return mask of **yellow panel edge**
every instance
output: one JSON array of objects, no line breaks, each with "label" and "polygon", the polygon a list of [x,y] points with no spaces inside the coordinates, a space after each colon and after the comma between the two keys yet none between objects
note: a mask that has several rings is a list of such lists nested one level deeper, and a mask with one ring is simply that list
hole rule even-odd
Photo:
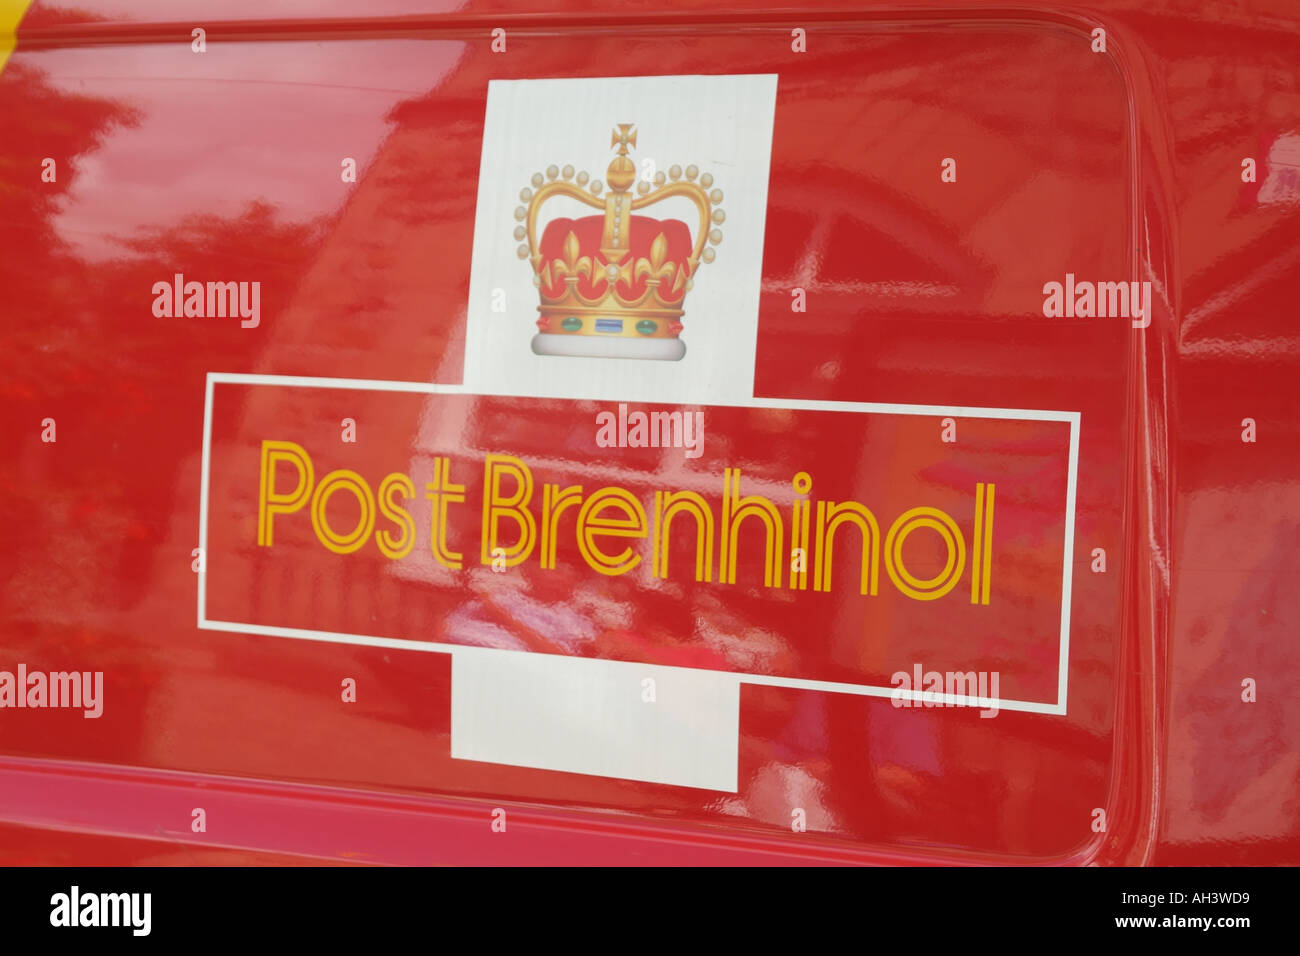
[{"label": "yellow panel edge", "polygon": [[31,4],[32,0],[0,0],[0,71],[2,71],[17,42],[16,37],[18,26]]}]

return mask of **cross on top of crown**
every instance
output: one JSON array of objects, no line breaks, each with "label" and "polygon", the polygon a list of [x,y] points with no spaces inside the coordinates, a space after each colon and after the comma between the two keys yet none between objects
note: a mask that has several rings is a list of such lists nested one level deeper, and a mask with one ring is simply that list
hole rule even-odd
[{"label": "cross on top of crown", "polygon": [[628,156],[628,145],[635,146],[637,141],[637,136],[634,124],[618,124],[617,128],[612,131],[611,146],[618,145],[619,149],[618,156]]}]

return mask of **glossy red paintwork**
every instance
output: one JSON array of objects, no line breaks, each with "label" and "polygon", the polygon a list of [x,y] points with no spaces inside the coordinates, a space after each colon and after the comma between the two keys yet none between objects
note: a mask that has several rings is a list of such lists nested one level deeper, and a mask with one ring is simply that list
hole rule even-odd
[{"label": "glossy red paintwork", "polygon": [[[0,711],[0,861],[157,862],[305,859],[377,862],[941,862],[1300,863],[1296,538],[1299,519],[1295,313],[1300,201],[1266,185],[1277,142],[1300,131],[1300,13],[1283,1],[1206,14],[1189,5],[1102,2],[1019,9],[990,4],[782,12],[692,2],[539,15],[554,4],[469,4],[440,14],[408,4],[318,4],[311,20],[274,16],[252,1],[181,14],[173,4],[36,3],[0,76],[0,286],[3,290],[0,666],[105,671],[106,713]],[[760,686],[742,688],[739,793],[730,794],[453,760],[448,753],[450,665],[445,656],[197,630],[193,618],[205,374],[215,371],[458,383],[486,87],[489,78],[778,72],[755,391],[765,397],[1082,411],[1068,716],[895,711],[887,701]],[[262,281],[262,325],[153,318],[151,284],[174,273]],[[1066,274],[1153,282],[1153,322],[1043,319],[1041,285]],[[666,613],[654,594],[615,594],[621,614],[605,620],[590,601],[593,575],[571,571],[545,594],[547,608],[569,607],[630,656]],[[521,399],[470,407],[486,443],[565,443]],[[464,607],[542,649],[550,639],[478,569],[464,581]],[[394,403],[357,460],[411,457],[419,414]],[[364,619],[384,593],[322,569],[312,596]],[[767,445],[751,439],[743,453],[793,464],[805,435],[775,416]],[[270,580],[244,590],[245,610],[287,614],[304,596]],[[909,473],[900,462],[818,446],[852,475]],[[1002,475],[1033,459],[1009,443],[987,466]],[[441,621],[418,606],[401,611],[412,634]],[[364,690],[352,706],[339,703],[339,677],[353,675]],[[790,805],[809,806],[809,832],[790,833]],[[510,53],[489,53],[489,30],[508,29]],[[492,808],[511,808],[508,834],[489,831]],[[958,183],[939,183],[943,156],[959,157]],[[358,158],[359,182],[339,182],[341,156]],[[805,287],[816,307],[790,312],[792,286]],[[189,832],[191,807],[209,809],[208,833]],[[809,53],[790,53],[790,28],[809,31]],[[208,54],[190,53],[190,28],[207,28]],[[1089,51],[1089,30],[1108,30],[1108,54]],[[60,158],[57,184],[40,182],[45,156]],[[1240,181],[1245,156],[1259,160],[1258,184]],[[561,457],[576,476],[591,464],[573,450]],[[40,441],[43,418],[57,419],[58,443]],[[1240,702],[1245,677],[1258,681],[1258,702]],[[1090,570],[1095,547],[1110,556],[1105,575]],[[1256,420],[1259,441],[1241,442],[1244,417]],[[1095,807],[1107,809],[1107,832],[1092,832]],[[269,414],[245,396],[244,415]]]}]

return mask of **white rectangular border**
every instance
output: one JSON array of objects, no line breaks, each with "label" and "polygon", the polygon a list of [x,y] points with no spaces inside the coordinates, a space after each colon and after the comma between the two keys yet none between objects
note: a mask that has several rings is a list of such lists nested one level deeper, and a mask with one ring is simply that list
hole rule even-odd
[{"label": "white rectangular border", "polygon": [[[347,633],[209,620],[206,616],[206,574],[209,480],[213,385],[230,384],[399,392],[423,394],[479,395],[464,386],[378,380],[209,372],[206,376],[200,494],[199,546],[205,559],[198,574],[197,625],[200,629],[439,653],[473,653],[475,646],[379,637]],[[754,398],[742,403],[712,402],[711,407],[746,407],[1013,420],[1061,421],[1070,423],[1070,433],[1064,544],[1057,702],[1049,703],[997,699],[999,709],[1054,715],[1066,715],[1078,451],[1081,413],[1065,411],[822,401],[814,400]],[[712,672],[735,677],[741,683],[764,685],[987,708],[992,702],[985,699],[896,688],[720,671]]]}]

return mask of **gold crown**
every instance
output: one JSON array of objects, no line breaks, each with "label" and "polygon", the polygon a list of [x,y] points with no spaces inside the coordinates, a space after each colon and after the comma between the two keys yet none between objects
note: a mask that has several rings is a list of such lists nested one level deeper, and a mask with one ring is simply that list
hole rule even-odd
[{"label": "gold crown", "polygon": [[[536,354],[680,360],[686,349],[680,338],[685,300],[700,262],[711,262],[722,237],[719,226],[724,220],[721,189],[713,188],[713,177],[692,165],[656,172],[653,182],[637,181],[637,169],[628,151],[638,141],[634,124],[618,124],[610,144],[619,148],[605,172],[609,191],[602,197],[602,183],[568,165],[535,174],[519,195],[523,203],[515,211],[519,258],[530,261],[540,296],[538,331],[532,346]],[[554,219],[538,239],[537,228],[542,204],[557,195],[572,198],[603,213],[576,220]],[[691,200],[700,219],[694,234],[682,220],[657,220],[633,214],[672,196]]]}]

